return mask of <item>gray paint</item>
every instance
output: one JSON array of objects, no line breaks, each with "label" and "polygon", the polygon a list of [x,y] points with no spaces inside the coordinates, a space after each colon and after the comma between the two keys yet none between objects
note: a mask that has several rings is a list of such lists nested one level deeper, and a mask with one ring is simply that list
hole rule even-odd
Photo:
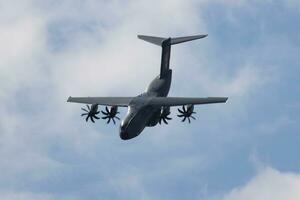
[{"label": "gray paint", "polygon": [[154,44],[162,46],[161,66],[160,73],[148,86],[145,92],[135,97],[69,97],[68,102],[115,106],[128,106],[128,111],[120,126],[120,138],[124,140],[131,139],[137,136],[148,126],[155,126],[158,122],[162,107],[163,108],[172,106],[218,103],[223,103],[227,101],[227,97],[217,97],[197,98],[175,97],[167,97],[170,89],[172,78],[172,71],[169,67],[171,49],[171,45],[206,37],[208,35],[202,35],[174,38],[163,38],[139,35],[138,38]]}]

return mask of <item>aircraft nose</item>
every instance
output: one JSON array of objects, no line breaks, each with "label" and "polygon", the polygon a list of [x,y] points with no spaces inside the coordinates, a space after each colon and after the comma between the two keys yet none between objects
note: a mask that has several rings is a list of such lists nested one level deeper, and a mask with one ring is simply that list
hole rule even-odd
[{"label": "aircraft nose", "polygon": [[123,140],[129,140],[130,139],[129,135],[125,132],[120,132],[120,138]]},{"label": "aircraft nose", "polygon": [[129,135],[124,126],[120,126],[120,130],[119,135],[120,133],[120,137],[122,140],[126,140],[130,139]]}]

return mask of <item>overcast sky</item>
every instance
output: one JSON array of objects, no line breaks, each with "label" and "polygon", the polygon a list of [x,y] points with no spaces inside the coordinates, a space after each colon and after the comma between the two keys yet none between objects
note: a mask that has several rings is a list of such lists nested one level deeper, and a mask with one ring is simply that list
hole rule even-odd
[{"label": "overcast sky", "polygon": [[[142,199],[264,200],[300,200],[300,124],[300,68],[299,64],[300,40],[300,4],[298,0],[155,0],[151,1],[52,0],[0,0],[0,173],[0,200],[41,200]],[[197,120],[189,124],[183,123],[176,117],[177,108],[171,110],[173,119],[169,124],[145,129],[139,137],[124,142],[118,136],[118,127],[101,120],[94,124],[85,122],[81,117],[81,105],[66,103],[68,96],[135,96],[144,91],[148,83],[159,73],[161,48],[137,39],[136,34],[142,34],[166,37],[184,36],[198,34],[208,34],[207,38],[172,47],[171,64],[173,79],[170,95],[195,97],[218,96],[229,96],[227,104],[196,106]],[[120,117],[125,115],[126,110],[122,107]]]}]

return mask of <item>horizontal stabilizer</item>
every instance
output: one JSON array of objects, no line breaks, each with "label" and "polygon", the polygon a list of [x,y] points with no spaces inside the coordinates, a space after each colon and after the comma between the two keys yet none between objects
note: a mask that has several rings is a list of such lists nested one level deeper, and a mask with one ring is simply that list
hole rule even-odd
[{"label": "horizontal stabilizer", "polygon": [[165,38],[151,36],[139,35],[138,34],[138,38],[148,42],[154,44],[161,46],[162,42],[167,39]]},{"label": "horizontal stabilizer", "polygon": [[152,36],[138,35],[138,38],[143,40],[157,45],[162,46],[162,45],[165,40],[171,39],[170,44],[172,45],[194,40],[203,38],[207,36],[208,35],[199,35],[183,37],[167,38],[158,37]]},{"label": "horizontal stabilizer", "polygon": [[176,44],[182,43],[185,42],[194,40],[203,38],[207,36],[208,35],[197,35],[193,36],[183,37],[171,38],[171,45]]}]

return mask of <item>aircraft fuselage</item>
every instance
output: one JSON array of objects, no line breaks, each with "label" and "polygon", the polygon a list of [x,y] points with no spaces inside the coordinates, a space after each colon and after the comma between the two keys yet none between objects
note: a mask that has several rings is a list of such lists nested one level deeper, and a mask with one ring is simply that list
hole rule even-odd
[{"label": "aircraft fuselage", "polygon": [[172,71],[170,68],[164,75],[160,75],[155,78],[149,85],[146,90],[143,94],[139,95],[133,99],[131,104],[129,105],[127,113],[125,117],[122,121],[120,126],[120,130],[119,134],[121,139],[126,140],[131,139],[137,136],[143,131],[146,126],[155,126],[158,122],[158,118],[162,107],[154,107],[147,104],[142,98],[149,97],[166,97],[168,94],[170,89],[172,76]]},{"label": "aircraft fuselage", "polygon": [[[115,119],[121,120],[117,115],[118,113],[118,107],[128,107],[127,114],[121,122],[119,134],[121,139],[128,140],[137,136],[147,127],[151,127],[163,123],[168,124],[168,120],[173,119],[169,117],[170,113],[170,107],[175,106],[182,106],[182,110],[178,109],[179,114],[178,117],[182,118],[182,123],[186,120],[190,123],[190,118],[195,119],[192,115],[194,114],[194,105],[218,103],[225,103],[229,97],[207,97],[203,98],[195,97],[167,97],[170,89],[172,77],[172,71],[170,67],[171,44],[172,45],[199,39],[206,37],[208,35],[198,35],[182,37],[166,38],[142,35],[138,35],[138,38],[159,46],[162,48],[161,58],[160,73],[148,86],[145,92],[135,97],[69,97],[67,102],[82,103],[87,104],[85,108],[80,108],[86,112],[80,115],[85,117],[86,122],[89,118],[93,123],[95,119],[101,119],[96,115],[101,112],[104,116],[101,118],[107,120],[107,124],[111,122],[116,123]],[[105,110],[98,111],[98,105],[105,106]],[[92,104],[91,108],[88,104]]]}]

